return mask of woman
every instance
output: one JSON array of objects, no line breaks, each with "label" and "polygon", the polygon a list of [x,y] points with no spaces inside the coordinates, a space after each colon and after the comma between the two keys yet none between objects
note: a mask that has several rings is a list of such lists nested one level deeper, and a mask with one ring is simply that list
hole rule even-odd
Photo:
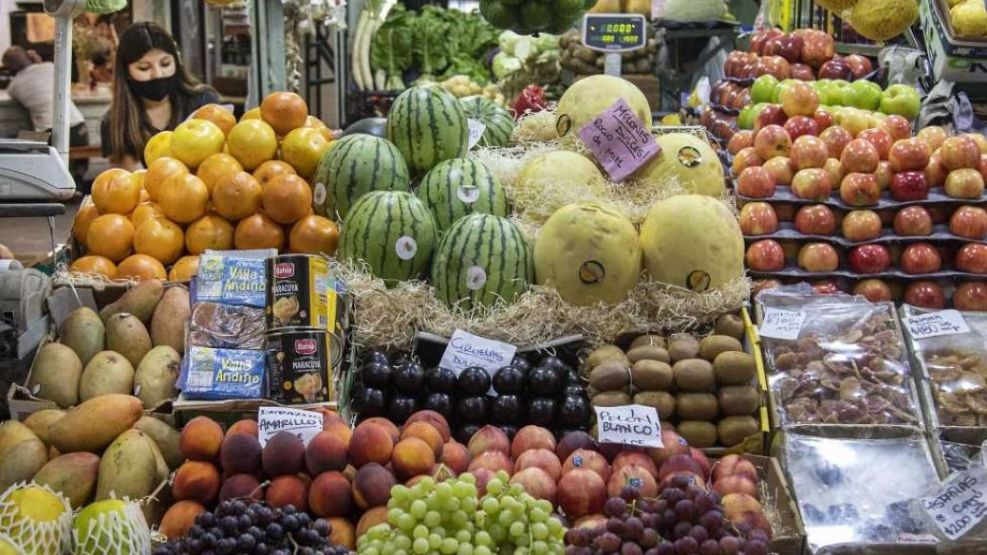
[{"label": "woman", "polygon": [[218,95],[214,89],[197,81],[184,67],[174,39],[163,29],[154,23],[144,22],[129,27],[120,38],[114,68],[113,101],[101,125],[102,152],[114,166],[132,170],[143,160],[144,147],[150,137],[161,131],[173,129],[201,106],[219,101]]}]

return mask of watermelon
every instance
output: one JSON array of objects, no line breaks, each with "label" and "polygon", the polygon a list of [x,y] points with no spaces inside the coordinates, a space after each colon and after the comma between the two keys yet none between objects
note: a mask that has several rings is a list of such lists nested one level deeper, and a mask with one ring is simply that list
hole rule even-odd
[{"label": "watermelon", "polygon": [[471,159],[457,158],[441,162],[426,174],[415,193],[424,202],[433,213],[439,230],[443,231],[447,229],[457,220],[470,213],[485,213],[503,217],[507,216],[508,210],[507,196],[498,178],[482,163]]},{"label": "watermelon", "polygon": [[465,112],[458,99],[438,86],[433,84],[413,87],[400,94],[394,102],[389,113],[386,131],[387,138],[395,144],[415,175],[422,175],[443,160],[465,156],[468,149],[468,126]]},{"label": "watermelon", "polygon": [[500,106],[492,100],[481,96],[471,96],[460,100],[466,112],[467,117],[481,122],[487,127],[477,145],[487,147],[495,147],[506,146],[512,134],[514,125],[514,118],[508,110]]},{"label": "watermelon", "polygon": [[372,191],[393,190],[410,191],[410,177],[408,168],[396,146],[385,139],[366,134],[356,134],[341,138],[322,158],[312,179],[315,190],[313,196],[316,212],[342,220],[346,217],[352,205],[362,196]]},{"label": "watermelon", "polygon": [[450,306],[469,310],[480,307],[490,307],[500,298],[509,303],[526,290],[533,277],[533,264],[528,247],[519,228],[506,218],[487,214],[472,214],[455,222],[444,235],[437,249],[432,266],[432,282],[438,298]]},{"label": "watermelon", "polygon": [[425,204],[411,193],[403,191],[374,191],[363,196],[355,202],[343,227],[340,238],[339,257],[343,260],[366,262],[374,275],[390,282],[420,278],[428,268],[437,240],[437,231],[434,219]]}]

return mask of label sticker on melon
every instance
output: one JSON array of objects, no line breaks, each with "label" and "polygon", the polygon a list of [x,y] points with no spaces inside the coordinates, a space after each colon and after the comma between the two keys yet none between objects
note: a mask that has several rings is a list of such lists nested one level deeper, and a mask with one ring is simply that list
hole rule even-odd
[{"label": "label sticker on melon", "polygon": [[417,252],[417,244],[414,238],[407,236],[401,236],[396,242],[395,247],[395,251],[398,257],[403,260],[409,260],[413,258]]},{"label": "label sticker on melon", "polygon": [[466,279],[466,285],[468,289],[473,290],[481,289],[487,281],[487,275],[483,267],[477,266],[472,266],[467,270]]},{"label": "label sticker on melon", "polygon": [[315,184],[313,195],[313,200],[316,205],[323,205],[326,199],[327,193],[326,188],[324,184],[320,182]]},{"label": "label sticker on melon", "polygon": [[479,143],[483,136],[486,130],[486,126],[482,121],[468,117],[467,120],[469,130],[468,149],[471,149]]},{"label": "label sticker on melon", "polygon": [[462,185],[457,188],[457,197],[463,202],[467,204],[475,203],[479,199],[480,193],[480,188],[473,186]]},{"label": "label sticker on melon", "polygon": [[594,260],[583,262],[579,269],[579,278],[583,283],[588,284],[598,283],[604,279],[606,275],[606,271],[602,263]]},{"label": "label sticker on melon", "polygon": [[660,147],[647,127],[623,99],[618,99],[615,103],[581,128],[578,132],[579,137],[587,146],[596,159],[615,182],[621,182],[630,176],[660,152]]}]

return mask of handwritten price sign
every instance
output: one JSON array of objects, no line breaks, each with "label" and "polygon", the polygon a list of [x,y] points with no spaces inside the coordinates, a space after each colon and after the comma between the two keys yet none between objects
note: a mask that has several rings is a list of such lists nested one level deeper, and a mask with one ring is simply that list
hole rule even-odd
[{"label": "handwritten price sign", "polygon": [[323,421],[323,415],[319,412],[283,407],[259,407],[258,412],[258,438],[261,445],[265,446],[270,438],[282,431],[287,431],[296,435],[307,445],[315,435],[322,431]]},{"label": "handwritten price sign", "polygon": [[655,408],[642,405],[627,405],[610,407],[595,407],[599,441],[605,443],[618,443],[628,445],[651,447],[662,447],[661,429],[659,417]]},{"label": "handwritten price sign", "polygon": [[959,473],[947,481],[938,495],[921,499],[922,506],[938,527],[949,539],[954,540],[966,534],[987,516],[987,475],[982,468]]},{"label": "handwritten price sign", "polygon": [[579,136],[615,182],[622,182],[660,152],[660,148],[648,129],[623,99],[619,100],[580,129]]},{"label": "handwritten price sign", "polygon": [[785,340],[797,340],[799,336],[806,317],[805,312],[784,310],[772,308],[766,308],[763,321],[759,328],[759,335],[762,337]]},{"label": "handwritten price sign", "polygon": [[905,323],[912,338],[918,340],[941,336],[971,333],[961,313],[956,310],[944,310],[936,312],[907,317]]}]

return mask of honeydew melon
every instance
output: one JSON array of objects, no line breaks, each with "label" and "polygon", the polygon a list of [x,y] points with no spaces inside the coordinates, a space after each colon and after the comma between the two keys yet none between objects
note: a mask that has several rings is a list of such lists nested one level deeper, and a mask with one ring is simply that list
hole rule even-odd
[{"label": "honeydew melon", "polygon": [[658,136],[656,140],[662,150],[631,177],[640,184],[659,191],[676,186],[681,187],[687,193],[720,197],[724,190],[725,184],[723,167],[717,155],[707,141],[688,133],[671,133]]}]

